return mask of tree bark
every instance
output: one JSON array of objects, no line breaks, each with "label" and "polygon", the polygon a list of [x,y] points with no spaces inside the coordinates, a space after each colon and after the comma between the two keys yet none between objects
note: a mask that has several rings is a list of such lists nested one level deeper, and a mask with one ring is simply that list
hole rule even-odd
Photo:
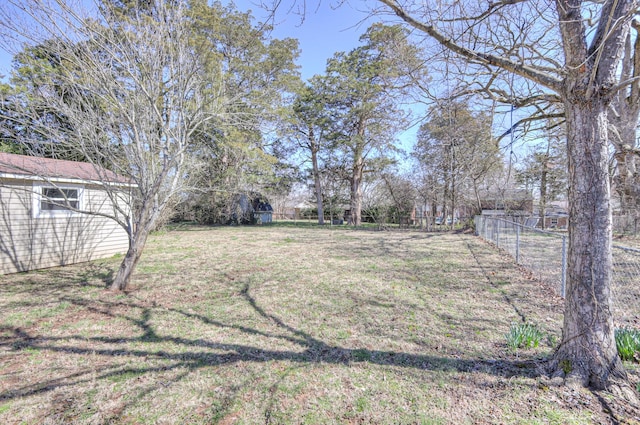
[{"label": "tree bark", "polygon": [[147,235],[139,235],[139,237],[133,238],[130,241],[129,247],[127,252],[110,287],[111,290],[118,291],[122,291],[126,289],[129,283],[136,266],[139,260],[140,259],[146,243]]},{"label": "tree bark", "polygon": [[354,163],[351,181],[351,198],[350,202],[351,216],[350,215],[351,224],[355,226],[361,226],[362,193],[362,181],[364,170],[364,162],[362,158],[358,158]]},{"label": "tree bark", "polygon": [[315,135],[312,126],[309,126],[309,136],[308,136],[312,162],[312,170],[314,177],[314,184],[318,217],[318,225],[324,225],[324,215],[323,204],[322,187],[319,173],[318,154],[319,148],[318,144],[315,140]]},{"label": "tree bark", "polygon": [[451,228],[453,229],[455,223],[456,193],[456,178],[457,166],[456,157],[455,153],[456,149],[454,145],[455,141],[452,141],[451,152],[451,188],[450,192],[451,200],[451,208],[450,212],[451,216]]},{"label": "tree bark", "polygon": [[595,96],[589,101],[565,101],[565,111],[567,118],[569,173],[569,202],[570,210],[567,285],[562,342],[555,355],[555,361],[558,368],[566,373],[569,378],[598,389],[606,388],[612,378],[626,378],[626,373],[618,356],[614,335],[610,287],[612,271],[611,240],[612,232],[609,177],[608,170],[607,105],[600,97]]},{"label": "tree bark", "polygon": [[354,142],[353,155],[353,166],[351,179],[350,202],[351,213],[350,218],[352,226],[361,226],[362,192],[362,183],[365,165],[364,151],[366,127],[366,119],[361,117],[357,124],[357,129]]},{"label": "tree bark", "polygon": [[543,155],[543,160],[541,166],[540,193],[540,215],[542,222],[541,228],[545,231],[546,225],[546,220],[547,198],[547,180],[549,160],[549,155],[550,143],[551,142],[547,141],[547,147],[546,154]]},{"label": "tree bark", "polygon": [[[151,200],[145,200],[142,204],[139,211],[139,221],[133,225],[128,226],[127,231],[129,235],[129,248],[109,289],[116,291],[124,291],[128,286],[134,270],[142,255],[148,236],[153,229],[164,207],[158,201],[158,196]],[[162,179],[157,180],[162,182]]]},{"label": "tree bark", "polygon": [[444,226],[446,225],[446,218],[448,214],[447,208],[449,199],[450,179],[450,174],[449,174],[451,162],[449,159],[449,150],[445,145],[445,159],[446,163],[443,164],[443,188],[442,211],[441,210],[442,217],[442,221],[441,225]]}]

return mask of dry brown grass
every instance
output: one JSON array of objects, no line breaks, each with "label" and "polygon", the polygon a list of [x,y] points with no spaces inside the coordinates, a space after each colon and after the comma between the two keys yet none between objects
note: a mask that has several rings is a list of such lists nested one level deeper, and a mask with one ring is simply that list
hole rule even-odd
[{"label": "dry brown grass", "polygon": [[[163,423],[279,424],[354,423],[395,424],[399,423],[454,424],[502,423],[543,424],[639,423],[637,408],[607,394],[556,386],[543,375],[541,359],[548,355],[561,334],[561,301],[549,289],[522,274],[511,261],[471,235],[281,227],[190,227],[158,234],[151,239],[128,294],[115,294],[104,289],[118,264],[118,259],[2,277],[0,288],[0,423],[156,424]],[[538,325],[547,336],[539,348],[512,353],[504,339],[511,323],[525,320]],[[638,382],[637,370],[629,366],[633,385]]]}]

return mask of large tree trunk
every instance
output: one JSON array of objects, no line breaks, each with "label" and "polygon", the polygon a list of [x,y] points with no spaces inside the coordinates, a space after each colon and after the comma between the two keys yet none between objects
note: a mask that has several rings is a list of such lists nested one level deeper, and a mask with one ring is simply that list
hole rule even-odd
[{"label": "large tree trunk", "polygon": [[362,192],[362,183],[364,172],[365,163],[364,154],[364,144],[366,125],[366,120],[361,118],[358,122],[357,133],[355,143],[353,150],[353,166],[351,180],[350,200],[351,216],[350,220],[352,225],[357,226],[361,226]]},{"label": "large tree trunk", "polygon": [[312,148],[311,147],[312,165],[312,169],[314,177],[314,182],[316,201],[318,216],[318,224],[323,226],[324,222],[324,217],[323,202],[322,189],[320,177],[319,172],[319,168],[317,155],[318,153],[318,149],[313,138],[313,131],[311,128],[309,137]]},{"label": "large tree trunk", "polygon": [[611,238],[612,234],[609,178],[608,169],[607,106],[601,97],[595,95],[589,100],[565,102],[565,112],[567,117],[569,172],[569,203],[570,209],[567,284],[562,342],[555,355],[556,366],[568,375],[569,380],[576,380],[581,384],[600,389],[607,387],[612,378],[627,378],[618,355],[614,335],[614,326],[611,308],[610,286],[612,275]]},{"label": "large tree trunk", "polygon": [[140,220],[137,224],[129,226],[129,247],[127,252],[110,287],[111,290],[120,291],[125,290],[128,286],[134,270],[143,252],[148,237],[155,225],[162,210],[162,206],[158,205],[157,199],[143,203],[139,213]]},{"label": "large tree trunk", "polygon": [[143,237],[139,237],[131,240],[128,250],[110,287],[111,290],[122,291],[126,289],[129,283],[135,268],[143,252],[146,241],[146,235]]},{"label": "large tree trunk", "polygon": [[351,212],[350,220],[352,225],[357,226],[361,226],[362,193],[362,181],[364,170],[364,161],[360,158],[355,161],[352,173],[351,184],[350,206]]},{"label": "large tree trunk", "polygon": [[451,200],[451,208],[450,212],[451,218],[451,228],[453,228],[455,224],[455,220],[456,204],[455,202],[456,198],[456,174],[457,170],[455,154],[455,150],[454,146],[451,146],[451,188],[450,192]]},{"label": "large tree trunk", "polygon": [[549,141],[547,141],[547,149],[546,153],[543,158],[541,173],[540,186],[540,210],[539,212],[541,220],[541,227],[544,231],[546,227],[546,220],[547,194],[547,177],[548,173],[549,151]]}]

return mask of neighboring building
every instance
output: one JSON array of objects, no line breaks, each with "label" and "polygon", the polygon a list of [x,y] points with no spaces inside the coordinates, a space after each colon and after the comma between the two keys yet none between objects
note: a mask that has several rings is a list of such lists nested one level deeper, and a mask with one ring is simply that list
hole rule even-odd
[{"label": "neighboring building", "polygon": [[494,215],[499,215],[499,213],[505,215],[525,215],[533,213],[533,198],[531,194],[525,190],[515,189],[510,190],[494,191],[492,192],[488,191],[481,193],[480,200],[482,210],[495,211]]},{"label": "neighboring building", "polygon": [[[519,190],[512,190],[507,192],[501,197],[496,197],[486,198],[481,201],[483,206],[482,216],[508,217],[530,227],[535,227],[542,228],[543,222],[538,206],[534,206],[532,198],[525,191]],[[545,210],[544,225],[544,229],[567,229],[568,225],[568,215],[566,205],[566,201],[556,201],[549,204]]]},{"label": "neighboring building", "polygon": [[[568,206],[566,201],[556,201],[549,203],[545,209],[544,220],[544,229],[559,229],[566,230],[568,227]],[[533,217],[538,217],[538,220],[536,224],[537,227],[542,227],[542,220],[539,208],[535,208],[533,213]]]},{"label": "neighboring building", "polygon": [[70,264],[108,257],[128,250],[128,234],[115,220],[95,214],[115,215],[114,204],[104,188],[105,182],[119,193],[119,206],[127,213],[130,204],[128,190],[131,186],[123,177],[104,169],[96,168],[93,164],[0,153],[0,274],[4,274]]},{"label": "neighboring building", "polygon": [[533,212],[533,197],[526,190],[513,189],[508,190],[494,191],[487,191],[481,193],[480,202],[482,210],[481,212],[482,216],[507,217],[512,220],[520,223],[529,225],[530,219]]},{"label": "neighboring building", "polygon": [[265,224],[272,223],[273,219],[273,209],[269,202],[265,198],[257,196],[253,199],[251,205],[253,212],[253,222],[257,224]]},{"label": "neighboring building", "polygon": [[308,212],[316,208],[316,204],[310,202],[306,200],[294,199],[296,200],[288,200],[276,213],[276,219],[286,219],[295,220],[300,219],[305,217],[305,212],[308,217]]},{"label": "neighboring building", "polygon": [[227,224],[266,224],[272,222],[273,208],[264,196],[254,192],[253,193],[236,195],[232,203],[230,216]]},{"label": "neighboring building", "polygon": [[[565,212],[550,212],[545,215],[545,224],[544,229],[561,229],[566,230],[568,227],[568,214]],[[538,223],[538,227],[541,227],[541,223]]]}]

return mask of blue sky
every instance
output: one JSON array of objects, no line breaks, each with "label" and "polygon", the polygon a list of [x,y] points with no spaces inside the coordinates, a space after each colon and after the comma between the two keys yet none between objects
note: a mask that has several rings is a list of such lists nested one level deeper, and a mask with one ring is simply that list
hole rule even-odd
[{"label": "blue sky", "polygon": [[[301,51],[299,62],[301,75],[305,79],[324,72],[327,59],[331,58],[335,52],[343,51],[347,52],[359,45],[359,38],[375,20],[368,18],[367,13],[357,10],[355,6],[345,3],[338,8],[332,8],[332,1],[322,0],[307,0],[308,7],[303,21],[298,13],[287,11],[288,3],[284,0],[276,13],[274,21],[276,25],[272,35],[275,38],[293,37],[299,40]],[[254,5],[251,0],[239,0],[235,3],[240,10],[251,10],[257,21],[264,21],[267,15],[265,11]]]},{"label": "blue sky", "polygon": [[0,75],[7,76],[10,70],[11,65],[12,55],[10,54],[5,50],[1,47],[0,48]]},{"label": "blue sky", "polygon": [[[300,40],[301,54],[299,61],[301,74],[304,79],[323,72],[327,61],[337,51],[349,51],[358,45],[359,38],[373,21],[370,19],[365,22],[361,22],[367,18],[367,14],[346,3],[335,10],[331,7],[332,2],[324,0],[307,0],[308,8],[304,21],[301,23],[301,17],[287,10],[288,4],[293,2],[283,1],[275,17],[276,27],[271,35],[276,38],[292,37]],[[267,16],[265,11],[261,9],[251,0],[236,0],[237,9],[244,11],[251,10],[256,21],[264,21]],[[12,55],[0,47],[0,74],[6,75],[10,72]]]},{"label": "blue sky", "polygon": [[[377,21],[376,17],[371,18],[365,11],[357,9],[358,6],[362,7],[362,2],[344,2],[339,8],[331,7],[337,1],[319,0],[306,0],[308,8],[303,22],[300,16],[287,10],[287,1],[283,0],[281,7],[277,12],[274,20],[276,25],[271,37],[278,38],[292,37],[298,39],[301,52],[298,61],[302,78],[306,80],[317,74],[324,74],[327,59],[331,58],[336,52],[343,51],[347,52],[360,45],[359,39],[361,35],[365,33],[368,27]],[[267,16],[266,12],[255,5],[252,0],[239,0],[235,2],[239,10],[251,10],[254,17],[257,21],[264,21]],[[413,144],[418,128],[418,124],[398,135],[401,146],[405,149],[410,149]],[[420,105],[414,111],[414,115],[422,113],[424,106]]]},{"label": "blue sky", "polygon": [[[283,0],[279,9],[276,13],[274,21],[276,25],[272,34],[272,38],[281,38],[290,37],[298,39],[301,51],[298,62],[302,78],[306,80],[314,75],[324,73],[327,59],[331,58],[336,52],[344,51],[348,52],[359,45],[359,38],[376,19],[369,18],[367,13],[356,8],[362,6],[363,2],[344,2],[339,8],[334,7],[338,0],[306,0],[307,8],[303,21],[300,15],[288,9],[293,1]],[[256,4],[257,0],[235,0],[236,7],[242,11],[251,10],[256,22],[264,22],[268,17],[267,13]],[[0,75],[8,76],[11,68],[12,55],[7,52],[0,47]],[[403,146],[408,147],[413,141],[417,128],[414,127],[400,136]],[[299,0],[298,4],[303,5]]]}]

